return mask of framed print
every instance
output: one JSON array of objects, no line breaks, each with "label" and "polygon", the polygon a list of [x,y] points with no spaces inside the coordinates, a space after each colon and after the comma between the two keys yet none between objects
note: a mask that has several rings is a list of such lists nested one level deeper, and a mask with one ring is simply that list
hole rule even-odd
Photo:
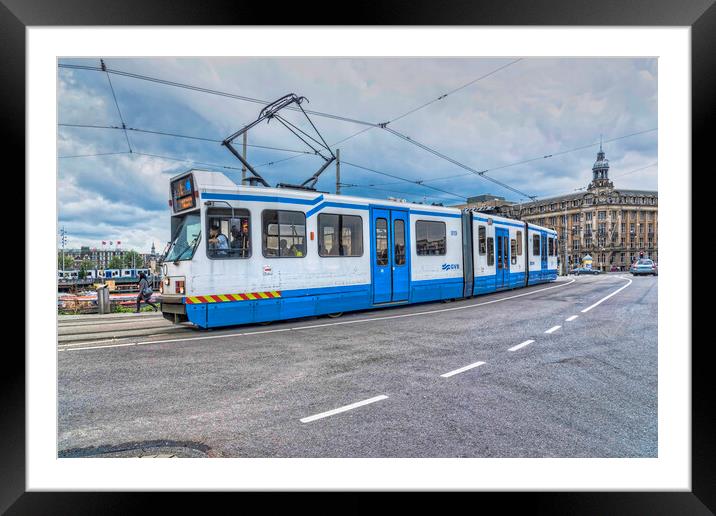
[{"label": "framed print", "polygon": [[[2,0],[1,13],[7,148],[22,149],[26,183],[26,342],[4,377],[1,509],[11,514],[54,512],[124,512],[140,508],[149,499],[111,491],[470,491],[508,505],[559,513],[710,513],[713,509],[712,394],[703,347],[692,346],[692,171],[706,157],[706,126],[713,112],[715,8],[712,1],[669,3],[512,2],[446,6],[383,4],[373,12],[356,5],[350,25],[273,15],[269,7],[182,3],[56,4]],[[56,233],[52,253],[40,242]]]}]

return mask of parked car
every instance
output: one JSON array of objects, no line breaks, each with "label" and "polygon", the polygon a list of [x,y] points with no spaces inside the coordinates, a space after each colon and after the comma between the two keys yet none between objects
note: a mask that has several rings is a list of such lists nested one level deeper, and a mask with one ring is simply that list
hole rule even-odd
[{"label": "parked car", "polygon": [[588,268],[584,267],[581,267],[570,270],[570,274],[580,275],[583,274],[600,274],[600,271],[597,269]]},{"label": "parked car", "polygon": [[656,264],[650,259],[643,258],[632,264],[630,268],[630,273],[635,276],[638,275],[651,275],[658,276],[658,270]]}]

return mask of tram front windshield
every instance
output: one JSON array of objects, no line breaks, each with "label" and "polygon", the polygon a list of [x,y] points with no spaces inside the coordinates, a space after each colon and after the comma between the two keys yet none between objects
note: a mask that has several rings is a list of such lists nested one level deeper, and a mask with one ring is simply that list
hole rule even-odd
[{"label": "tram front windshield", "polygon": [[176,219],[179,219],[169,250],[164,261],[173,262],[185,260],[190,260],[193,256],[201,236],[201,227],[199,212],[177,217],[173,222],[173,226],[177,223]]}]

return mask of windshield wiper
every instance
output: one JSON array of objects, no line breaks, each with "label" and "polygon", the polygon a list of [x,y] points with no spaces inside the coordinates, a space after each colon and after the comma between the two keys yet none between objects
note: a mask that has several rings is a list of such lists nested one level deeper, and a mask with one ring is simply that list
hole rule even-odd
[{"label": "windshield wiper", "polygon": [[180,260],[184,253],[191,248],[193,250],[198,243],[199,239],[199,236],[196,236],[191,242],[187,244],[183,247],[181,249],[177,254],[177,258],[172,262],[176,265]]}]

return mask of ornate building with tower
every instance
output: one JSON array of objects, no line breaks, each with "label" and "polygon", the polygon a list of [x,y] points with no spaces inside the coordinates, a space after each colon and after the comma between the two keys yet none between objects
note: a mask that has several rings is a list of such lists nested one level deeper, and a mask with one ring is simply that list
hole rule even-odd
[{"label": "ornate building with tower", "polygon": [[627,270],[632,262],[642,256],[658,261],[658,191],[617,189],[609,178],[609,162],[601,145],[592,169],[592,179],[585,191],[507,207],[518,218],[555,229],[560,237],[560,261],[566,256],[568,268],[578,266],[585,255],[591,255],[593,267],[607,272],[615,268]]},{"label": "ornate building with tower", "polygon": [[[616,187],[609,178],[609,162],[601,145],[592,169],[592,179],[585,191],[518,204],[504,204],[494,207],[491,211],[554,229],[558,232],[560,269],[564,271],[565,256],[569,269],[579,266],[585,255],[592,256],[592,266],[603,271],[618,270],[627,270],[631,263],[642,256],[658,262],[658,192],[647,190],[629,190]],[[475,207],[469,203],[466,207]]]}]

